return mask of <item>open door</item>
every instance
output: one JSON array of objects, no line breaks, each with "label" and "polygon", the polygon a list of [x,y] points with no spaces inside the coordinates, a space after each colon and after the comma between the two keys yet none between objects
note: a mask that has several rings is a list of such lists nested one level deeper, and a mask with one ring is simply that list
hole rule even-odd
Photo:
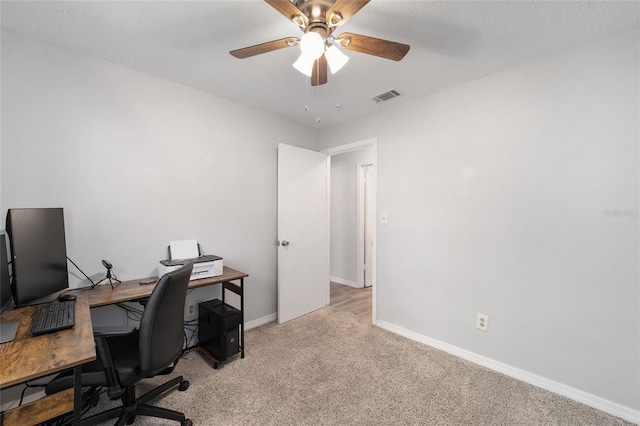
[{"label": "open door", "polygon": [[278,317],[278,323],[283,323],[326,306],[328,298],[329,284],[328,252],[328,221],[327,176],[328,158],[326,154],[279,143],[278,148]]}]

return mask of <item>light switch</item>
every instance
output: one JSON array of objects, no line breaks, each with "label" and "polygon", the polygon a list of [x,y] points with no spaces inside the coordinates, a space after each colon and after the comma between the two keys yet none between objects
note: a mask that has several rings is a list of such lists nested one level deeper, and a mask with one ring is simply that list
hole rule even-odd
[{"label": "light switch", "polygon": [[388,217],[387,212],[381,212],[380,217],[380,223],[383,224],[388,224]]}]

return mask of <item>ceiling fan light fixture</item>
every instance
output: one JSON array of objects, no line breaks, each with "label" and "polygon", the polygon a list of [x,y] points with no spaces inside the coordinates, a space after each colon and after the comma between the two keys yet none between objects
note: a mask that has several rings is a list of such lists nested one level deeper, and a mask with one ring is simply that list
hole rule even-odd
[{"label": "ceiling fan light fixture", "polygon": [[313,76],[312,75],[313,67],[315,61],[316,60],[308,56],[303,53],[300,56],[293,65],[295,69],[309,77]]},{"label": "ceiling fan light fixture", "polygon": [[332,74],[336,73],[349,61],[349,57],[342,52],[334,45],[333,45],[326,50],[325,55],[328,64]]},{"label": "ceiling fan light fixture", "polygon": [[303,55],[307,56],[314,60],[319,58],[324,53],[325,49],[325,43],[321,35],[315,32],[310,31],[303,35],[300,41],[300,47]]},{"label": "ceiling fan light fixture", "polygon": [[336,37],[332,35],[336,27],[344,24],[371,0],[264,0],[272,7],[290,21],[299,26],[304,34],[301,38],[293,37],[283,38],[235,50],[228,52],[234,57],[242,59],[278,50],[299,44],[302,53],[293,65],[300,72],[311,77],[311,86],[319,86],[327,83],[327,75],[330,69],[332,74],[337,73],[349,59],[338,47],[396,61],[403,59],[410,49],[409,45],[348,32]]}]

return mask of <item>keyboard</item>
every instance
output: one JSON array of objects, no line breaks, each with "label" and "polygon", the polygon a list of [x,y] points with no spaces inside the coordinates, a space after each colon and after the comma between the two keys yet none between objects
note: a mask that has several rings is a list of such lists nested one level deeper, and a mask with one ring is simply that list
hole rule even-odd
[{"label": "keyboard", "polygon": [[65,302],[51,303],[40,306],[37,311],[36,317],[30,333],[35,336],[54,332],[74,327],[75,323],[75,301],[63,301]]}]

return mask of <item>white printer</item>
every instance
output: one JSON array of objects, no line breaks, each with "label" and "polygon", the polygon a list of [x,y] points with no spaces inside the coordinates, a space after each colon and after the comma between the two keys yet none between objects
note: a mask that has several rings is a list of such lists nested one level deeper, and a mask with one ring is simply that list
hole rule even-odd
[{"label": "white printer", "polygon": [[185,261],[190,260],[194,262],[194,264],[190,280],[212,277],[222,275],[223,271],[223,258],[213,255],[204,255],[196,258],[186,259],[175,259],[161,260],[158,269],[158,277],[177,269],[183,265]]},{"label": "white printer", "polygon": [[159,277],[180,267],[187,261],[191,260],[194,264],[190,280],[219,276],[223,274],[223,258],[213,255],[200,255],[199,251],[199,247],[196,240],[183,240],[181,241],[171,241],[169,249],[170,259],[160,261],[158,268],[158,275]]}]

